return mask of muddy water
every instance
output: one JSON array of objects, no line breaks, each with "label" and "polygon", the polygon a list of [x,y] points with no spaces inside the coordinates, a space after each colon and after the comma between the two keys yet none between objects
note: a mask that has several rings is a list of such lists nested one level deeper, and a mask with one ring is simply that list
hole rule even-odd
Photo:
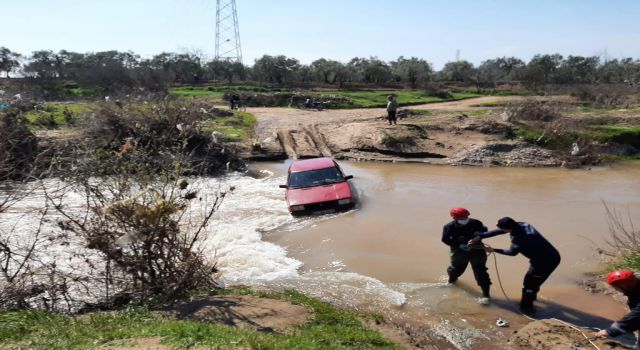
[{"label": "muddy water", "polygon": [[[345,172],[353,174],[361,196],[361,207],[349,213],[322,219],[294,230],[273,230],[264,234],[264,239],[286,248],[288,256],[302,263],[299,269],[303,274],[341,271],[371,277],[404,294],[406,302],[399,314],[410,315],[438,315],[445,319],[465,319],[458,325],[443,323],[444,333],[457,331],[461,348],[470,334],[459,333],[469,324],[486,331],[496,317],[509,317],[512,324],[525,321],[512,312],[512,304],[507,302],[500,289],[493,258],[487,263],[494,283],[492,290],[494,301],[491,307],[479,307],[475,301],[479,293],[470,268],[453,289],[444,285],[449,249],[440,242],[442,226],[449,221],[448,210],[454,206],[463,206],[492,229],[499,217],[508,216],[531,223],[562,253],[562,264],[541,289],[541,317],[561,317],[581,324],[603,327],[612,319],[624,313],[624,308],[609,297],[589,294],[576,284],[589,272],[597,271],[599,262],[593,246],[603,245],[609,231],[602,201],[631,215],[640,213],[640,167],[625,166],[587,170],[545,169],[459,168],[401,164],[344,163]],[[526,258],[497,255],[498,273],[508,297],[518,301],[524,274],[528,266]],[[485,242],[495,247],[508,248],[508,236],[491,238]],[[275,177],[284,176],[287,163],[267,166]],[[477,340],[482,342],[484,336],[478,335]]]},{"label": "muddy water", "polygon": [[[276,186],[284,181],[288,163],[256,163],[254,177],[236,174],[220,179],[197,179],[194,185],[201,189],[205,204],[208,197],[235,187],[233,193],[227,196],[207,231],[206,252],[217,261],[224,283],[298,289],[305,293],[340,305],[367,310],[381,311],[395,319],[426,325],[437,335],[447,339],[459,348],[500,348],[514,328],[498,329],[492,324],[500,316],[515,326],[526,323],[502,294],[497,279],[498,275],[491,257],[488,265],[494,284],[492,289],[493,299],[491,306],[481,306],[476,302],[479,292],[469,269],[454,287],[445,284],[445,270],[448,263],[448,248],[440,242],[442,226],[448,221],[448,209],[453,206],[465,206],[491,229],[498,218],[507,215],[533,224],[559,249],[563,258],[561,266],[543,286],[540,296],[540,317],[556,317],[585,325],[602,327],[625,312],[623,307],[607,296],[589,294],[576,285],[586,274],[599,268],[593,245],[601,244],[609,233],[602,201],[638,217],[640,210],[640,166],[580,170],[550,169],[497,169],[441,167],[405,164],[341,163],[347,173],[355,175],[354,182],[360,194],[361,204],[356,210],[343,214],[294,219],[286,211],[283,190]],[[39,216],[27,214],[42,205],[42,195],[35,191],[11,209],[0,221],[0,229],[12,230],[17,224],[23,228],[18,232],[28,236],[29,227],[37,228]],[[526,258],[497,256],[498,270],[508,297],[517,301],[527,263]],[[62,264],[74,248],[59,246],[53,253]],[[497,237],[486,241],[494,247],[508,247],[507,237]],[[45,186],[52,188],[61,185],[52,179]],[[72,205],[82,206],[83,202],[80,197]]]}]

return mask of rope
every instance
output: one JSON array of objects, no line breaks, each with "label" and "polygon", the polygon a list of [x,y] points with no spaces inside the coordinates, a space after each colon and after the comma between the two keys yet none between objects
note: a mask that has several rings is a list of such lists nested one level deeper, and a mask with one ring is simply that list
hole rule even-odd
[{"label": "rope", "polygon": [[[562,320],[555,318],[544,319],[547,320],[551,320],[559,322],[574,329],[582,334],[583,336],[595,349],[600,350],[600,348],[581,330],[577,327]],[[490,255],[493,255],[496,274],[497,275],[500,288],[506,300],[510,303],[513,303],[507,295],[503,287],[498,269],[497,258],[495,253],[491,251]],[[524,317],[532,321],[540,321],[532,317],[523,313],[519,313]],[[581,327],[584,328],[592,329],[592,327]],[[601,329],[595,328],[593,328],[599,330]]]}]

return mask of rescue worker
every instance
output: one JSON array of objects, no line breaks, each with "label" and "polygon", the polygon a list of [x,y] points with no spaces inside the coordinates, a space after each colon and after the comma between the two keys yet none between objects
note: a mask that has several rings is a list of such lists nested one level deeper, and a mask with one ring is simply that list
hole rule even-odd
[{"label": "rescue worker", "polygon": [[535,311],[533,304],[537,297],[540,287],[547,279],[560,263],[561,258],[559,252],[530,224],[523,222],[517,222],[513,219],[509,217],[502,217],[497,224],[498,229],[483,233],[477,234],[476,237],[469,241],[469,244],[474,244],[483,239],[510,232],[511,246],[508,250],[498,249],[494,249],[485,245],[486,252],[493,252],[505,255],[514,256],[520,253],[529,259],[530,266],[524,277],[520,309],[524,314],[529,314]]},{"label": "rescue worker", "polygon": [[455,283],[464,272],[470,262],[477,284],[481,287],[482,291],[483,297],[490,298],[490,289],[491,281],[486,267],[487,255],[480,243],[475,243],[470,245],[466,243],[474,237],[476,233],[486,232],[487,228],[477,219],[469,218],[470,212],[464,208],[457,207],[450,210],[450,216],[454,219],[443,227],[442,242],[450,247],[450,265],[447,269],[449,283]]},{"label": "rescue worker", "polygon": [[595,333],[594,336],[600,338],[615,337],[623,334],[632,332],[640,329],[640,280],[632,271],[623,269],[609,273],[607,276],[607,283],[620,292],[627,296],[630,312],[621,319],[615,322],[608,328]]}]

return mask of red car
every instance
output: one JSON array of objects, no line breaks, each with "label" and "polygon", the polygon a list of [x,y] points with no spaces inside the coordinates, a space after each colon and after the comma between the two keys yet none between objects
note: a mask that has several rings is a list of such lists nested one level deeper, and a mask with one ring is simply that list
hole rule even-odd
[{"label": "red car", "polygon": [[352,175],[345,175],[339,166],[333,159],[326,157],[294,161],[289,168],[288,173],[287,184],[279,186],[286,189],[285,197],[289,211],[294,216],[313,213],[327,213],[352,209],[355,205],[355,193],[348,180],[353,179]]}]

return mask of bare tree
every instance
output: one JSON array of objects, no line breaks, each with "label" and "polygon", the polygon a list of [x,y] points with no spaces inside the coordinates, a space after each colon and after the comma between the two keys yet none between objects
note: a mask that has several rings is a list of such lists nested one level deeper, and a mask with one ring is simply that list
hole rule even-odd
[{"label": "bare tree", "polygon": [[606,216],[610,235],[606,242],[610,248],[609,255],[620,257],[621,256],[627,256],[631,254],[638,254],[640,251],[640,229],[635,226],[630,212],[622,213],[618,210],[612,207],[603,201],[603,205],[606,212]]}]

